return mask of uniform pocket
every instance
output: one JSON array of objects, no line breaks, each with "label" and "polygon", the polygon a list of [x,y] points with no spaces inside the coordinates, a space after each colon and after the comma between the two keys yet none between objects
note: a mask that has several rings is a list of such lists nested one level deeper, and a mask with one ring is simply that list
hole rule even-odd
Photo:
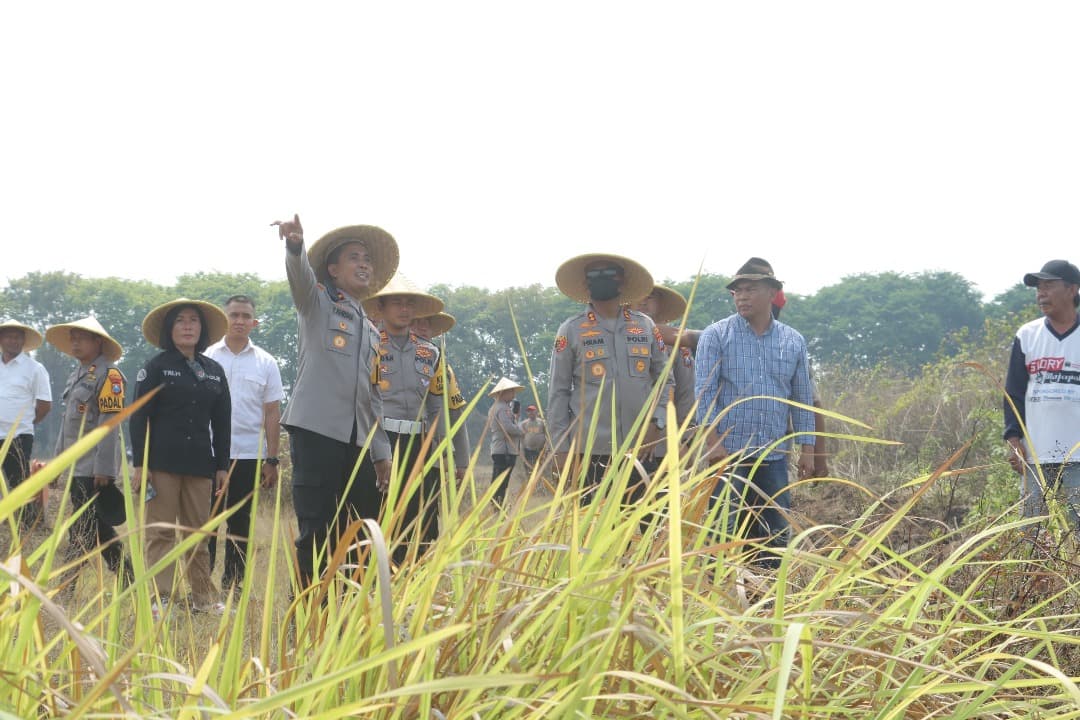
[{"label": "uniform pocket", "polygon": [[651,363],[650,346],[646,345],[631,345],[628,360],[628,370],[630,377],[640,378],[649,377]]},{"label": "uniform pocket", "polygon": [[325,346],[332,352],[345,355],[355,355],[357,342],[354,323],[332,314],[327,328]]},{"label": "uniform pocket", "polygon": [[608,373],[608,364],[606,358],[599,358],[585,361],[584,370],[585,382],[593,384],[599,384],[604,380]]}]

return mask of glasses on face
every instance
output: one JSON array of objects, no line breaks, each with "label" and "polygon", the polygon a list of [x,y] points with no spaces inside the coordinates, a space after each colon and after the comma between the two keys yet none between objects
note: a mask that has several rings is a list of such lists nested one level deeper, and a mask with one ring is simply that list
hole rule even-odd
[{"label": "glasses on face", "polygon": [[611,278],[617,277],[620,273],[619,268],[610,267],[605,268],[599,268],[586,271],[584,276],[588,279]]}]

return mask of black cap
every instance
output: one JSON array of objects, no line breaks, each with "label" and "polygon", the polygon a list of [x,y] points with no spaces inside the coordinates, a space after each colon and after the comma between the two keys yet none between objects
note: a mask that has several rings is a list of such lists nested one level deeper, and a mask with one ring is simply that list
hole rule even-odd
[{"label": "black cap", "polygon": [[1062,280],[1069,284],[1080,285],[1080,269],[1066,260],[1051,260],[1045,264],[1039,272],[1026,274],[1023,279],[1025,285],[1031,287],[1037,286],[1039,281],[1046,280]]}]

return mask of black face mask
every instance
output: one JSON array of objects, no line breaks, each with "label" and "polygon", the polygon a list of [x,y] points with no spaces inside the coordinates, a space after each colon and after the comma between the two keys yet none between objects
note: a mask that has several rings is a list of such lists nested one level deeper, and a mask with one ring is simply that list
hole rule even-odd
[{"label": "black face mask", "polygon": [[601,276],[603,277],[587,278],[587,286],[592,300],[603,301],[611,300],[619,295],[619,283],[616,277]]}]

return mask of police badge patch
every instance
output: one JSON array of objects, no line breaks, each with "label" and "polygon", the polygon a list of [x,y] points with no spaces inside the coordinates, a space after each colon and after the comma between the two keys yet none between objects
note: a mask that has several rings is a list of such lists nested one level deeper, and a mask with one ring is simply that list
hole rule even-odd
[{"label": "police badge patch", "polygon": [[568,341],[566,336],[558,336],[555,341],[555,352],[559,353],[566,349]]}]

